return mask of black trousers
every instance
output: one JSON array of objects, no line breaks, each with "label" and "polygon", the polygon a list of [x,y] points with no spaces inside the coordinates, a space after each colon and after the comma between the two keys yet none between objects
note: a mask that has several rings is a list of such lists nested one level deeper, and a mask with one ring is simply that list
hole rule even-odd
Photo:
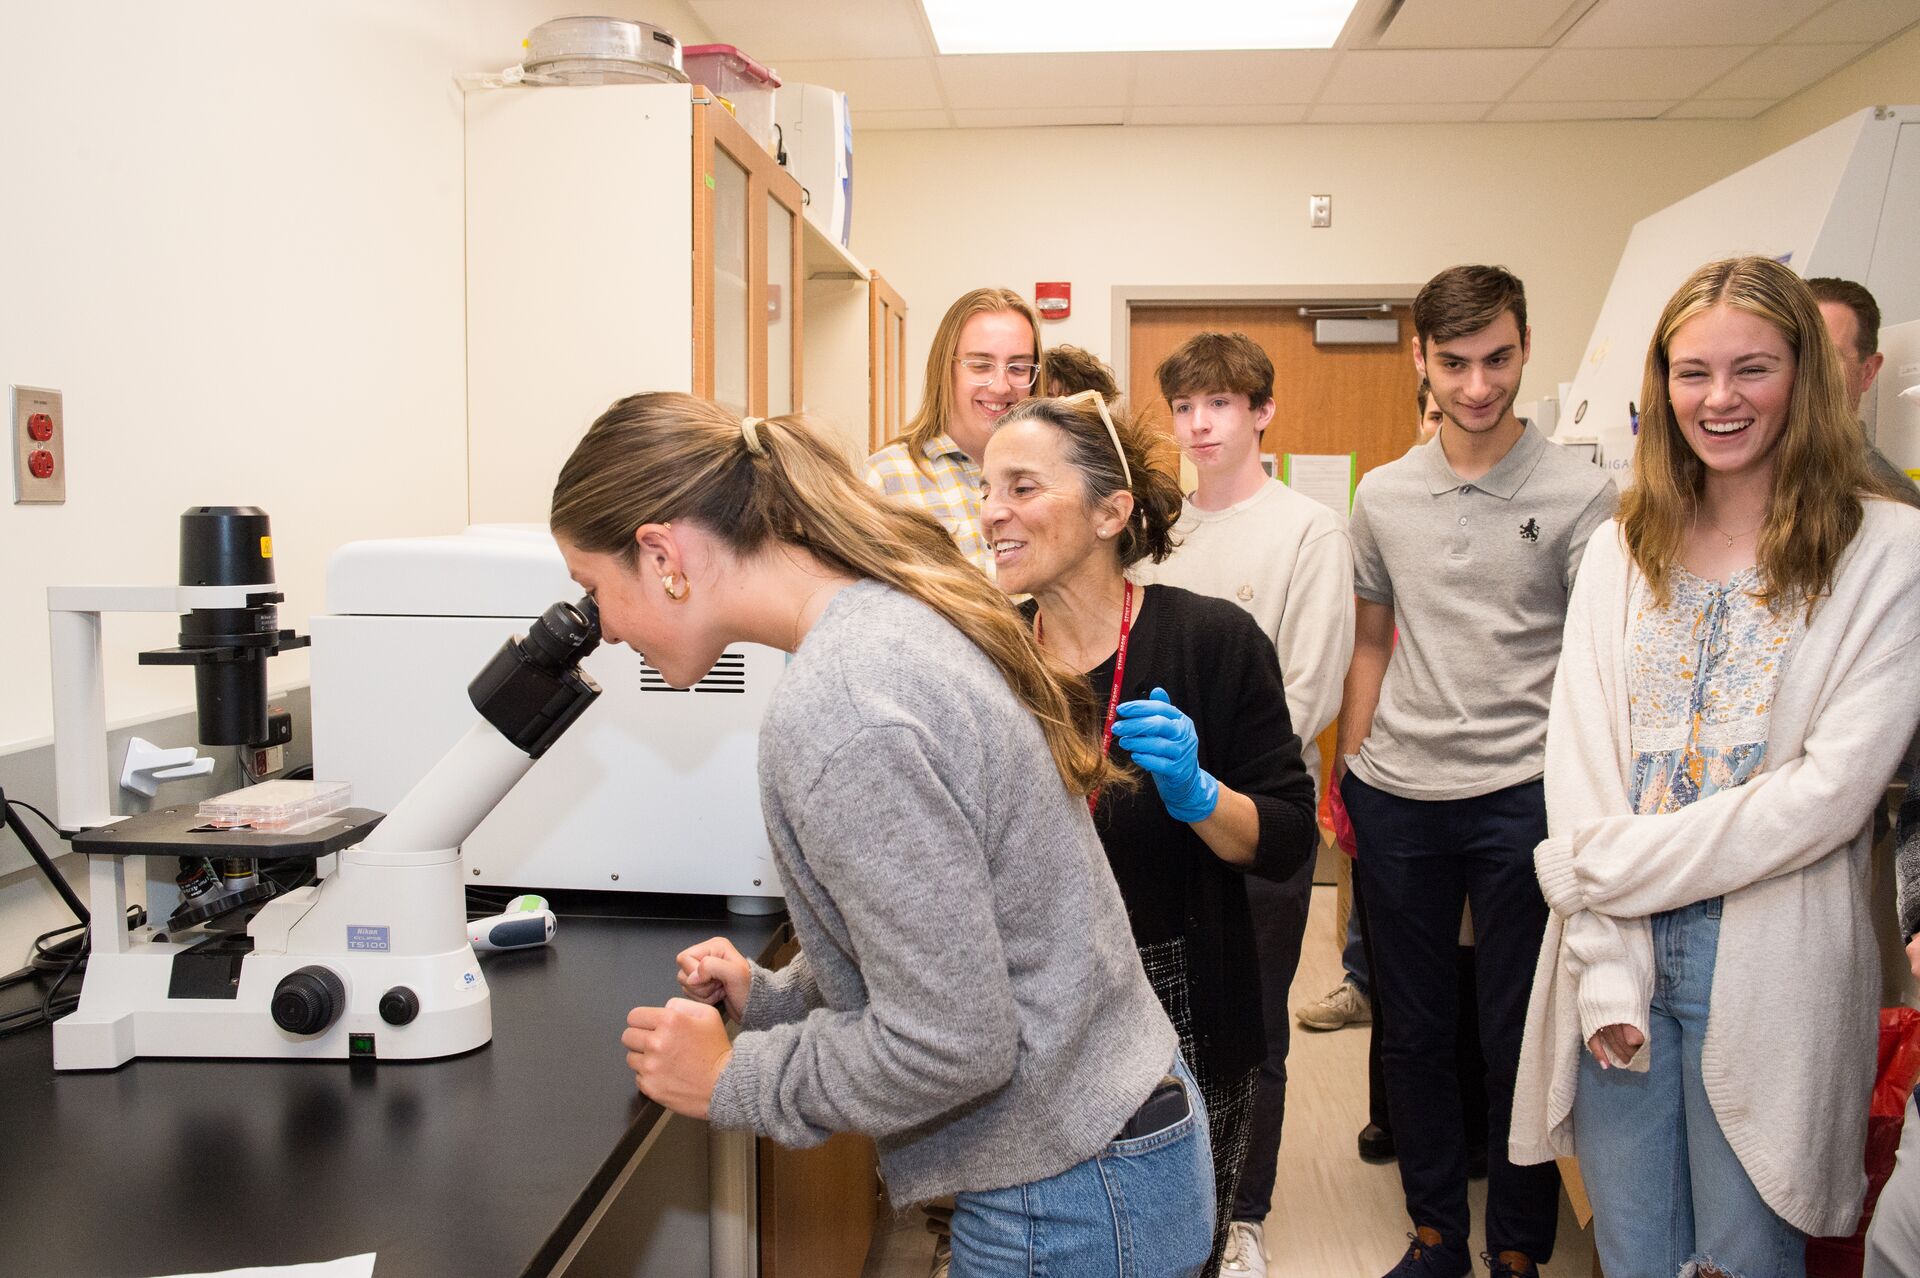
[{"label": "black trousers", "polygon": [[1465,800],[1413,801],[1383,792],[1348,774],[1341,789],[1361,849],[1356,867],[1366,901],[1379,1006],[1386,1010],[1380,1050],[1403,1189],[1410,1221],[1464,1244],[1470,1235],[1465,1137],[1459,1085],[1458,938],[1462,909],[1470,902],[1476,930],[1476,980],[1481,1044],[1486,1058],[1489,1161],[1487,1249],[1518,1250],[1537,1262],[1550,1260],[1558,1221],[1558,1170],[1551,1164],[1517,1168],[1506,1158],[1515,1080],[1530,989],[1548,911],[1533,872],[1533,850],[1546,833],[1543,786],[1536,781]]},{"label": "black trousers", "polygon": [[1268,1216],[1273,1198],[1285,1112],[1286,1068],[1292,1019],[1288,1004],[1290,987],[1300,958],[1313,886],[1314,860],[1310,859],[1290,879],[1278,882],[1249,876],[1245,881],[1252,916],[1262,992],[1262,1010],[1268,1052],[1259,1069],[1248,1147],[1233,1205],[1232,1220],[1261,1222]]},{"label": "black trousers", "polygon": [[[1456,1025],[1459,1090],[1466,1147],[1486,1149],[1488,1141],[1488,1102],[1486,1088],[1486,1064],[1481,1045],[1478,1018],[1477,966],[1474,946],[1461,945],[1457,951],[1457,990],[1458,1008]],[[1369,1122],[1389,1135],[1393,1132],[1382,1060],[1384,1003],[1376,993],[1371,996],[1372,1012],[1369,1040]],[[1356,872],[1352,888],[1353,907],[1369,972],[1373,970],[1372,946],[1362,887]]]}]

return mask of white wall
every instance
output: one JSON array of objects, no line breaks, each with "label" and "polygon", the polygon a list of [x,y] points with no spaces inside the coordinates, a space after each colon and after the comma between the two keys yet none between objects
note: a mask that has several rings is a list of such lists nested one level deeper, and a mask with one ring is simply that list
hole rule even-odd
[{"label": "white wall", "polygon": [[[1501,262],[1527,283],[1534,342],[1527,399],[1571,377],[1633,222],[1754,159],[1754,126],[1745,122],[1583,124],[1179,127],[865,133],[856,141],[855,251],[897,285],[909,303],[909,400],[917,405],[928,344],[945,306],[968,288],[1001,284],[1029,294],[1040,279],[1073,282],[1073,315],[1047,327],[1047,342],[1075,342],[1106,356],[1112,347],[1110,293],[1115,286],[1368,285],[1418,283],[1449,264],[1471,261]],[[1333,194],[1333,227],[1307,227],[1307,198],[1316,192]]]},{"label": "white wall", "polygon": [[1757,117],[1754,124],[1760,155],[1779,149],[1867,105],[1920,105],[1920,27],[1909,31]]},{"label": "white wall", "polygon": [[[0,4],[0,46],[10,54],[0,90],[0,380],[64,390],[69,495],[65,506],[0,506],[0,752],[50,733],[44,588],[50,583],[174,581],[179,513],[191,504],[258,504],[273,516],[284,623],[300,627],[321,606],[324,560],[337,545],[353,538],[453,531],[466,521],[461,110],[454,76],[512,64],[531,25],[581,6],[556,0],[337,0],[313,6],[206,0],[191,5],[102,0],[87,4]],[[177,668],[138,668],[135,651],[174,643],[175,619],[121,617],[109,623],[108,718],[126,720],[191,705],[190,675]],[[662,23],[690,44],[710,37],[680,0],[597,7]],[[305,680],[304,653],[272,664],[275,686]]]}]

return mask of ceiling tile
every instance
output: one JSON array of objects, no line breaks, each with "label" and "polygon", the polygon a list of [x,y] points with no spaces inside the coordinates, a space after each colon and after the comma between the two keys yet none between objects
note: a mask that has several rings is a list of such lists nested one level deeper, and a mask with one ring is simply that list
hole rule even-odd
[{"label": "ceiling tile", "polygon": [[1663,98],[1671,102],[1689,97],[1724,74],[1755,51],[1752,47],[1708,47],[1704,48],[1564,49],[1554,50],[1510,96],[1514,101],[1642,101]]},{"label": "ceiling tile", "polygon": [[1840,43],[1885,40],[1920,20],[1920,0],[1839,0],[1801,27],[1789,33],[1783,40],[1787,43]]},{"label": "ceiling tile", "polygon": [[1554,43],[1554,37],[1597,0],[1502,0],[1497,4],[1478,3],[1470,0],[1405,0],[1393,13],[1390,25],[1378,37],[1376,47],[1386,49],[1498,48],[1544,48]]},{"label": "ceiling tile", "polygon": [[1264,105],[1250,105],[1134,106],[1127,116],[1127,123],[1135,125],[1227,125],[1300,123],[1305,120],[1308,110],[1306,104],[1268,104]]},{"label": "ceiling tile", "polygon": [[1491,104],[1482,102],[1427,105],[1412,103],[1377,104],[1323,104],[1312,108],[1308,118],[1309,123],[1401,123],[1418,124],[1470,122],[1479,120]]},{"label": "ceiling tile", "polygon": [[1712,100],[1696,99],[1676,105],[1662,117],[1669,120],[1690,119],[1750,119],[1776,104],[1778,99],[1734,99]]},{"label": "ceiling tile", "polygon": [[1742,43],[1758,45],[1772,41],[1825,6],[1828,0],[1601,0],[1559,40],[1558,49],[1701,46],[1729,44],[1730,36]]},{"label": "ceiling tile", "polygon": [[852,110],[907,110],[940,108],[944,105],[932,58],[786,62],[780,69],[784,82],[826,85],[847,93]]},{"label": "ceiling tile", "polygon": [[1087,125],[1116,125],[1122,123],[1123,107],[1090,107],[1013,108],[954,110],[953,115],[958,126],[964,128],[998,128]]},{"label": "ceiling tile", "polygon": [[695,15],[713,31],[717,40],[734,45],[762,62],[777,66],[780,61],[828,61],[855,58],[909,58],[937,54],[917,0],[834,0],[830,3],[769,3],[765,0],[686,0]]},{"label": "ceiling tile", "polygon": [[1126,103],[1132,68],[1133,54],[1032,54],[1028,55],[978,55],[941,57],[936,64],[948,104],[957,109],[980,110],[1000,109],[1012,104],[1028,107],[1122,106]]},{"label": "ceiling tile", "polygon": [[1276,50],[1258,51],[1156,53],[1136,55],[1132,101],[1137,105],[1192,106],[1249,103],[1311,103],[1339,55],[1329,51]]},{"label": "ceiling tile", "polygon": [[1867,51],[1871,46],[1866,44],[1822,45],[1777,45],[1764,49],[1701,92],[1699,97],[1709,99],[1725,98],[1734,99],[1770,96],[1776,101],[1796,93],[1830,74]]},{"label": "ceiling tile", "polygon": [[1501,98],[1543,58],[1541,52],[1532,50],[1462,50],[1454,51],[1355,51],[1342,55],[1321,95],[1321,102],[1362,104],[1487,102]]},{"label": "ceiling tile", "polygon": [[952,124],[949,113],[944,110],[888,110],[866,111],[854,110],[850,113],[855,132],[918,129],[946,129]]},{"label": "ceiling tile", "polygon": [[1484,117],[1489,122],[1557,121],[1655,119],[1676,105],[1674,99],[1653,102],[1588,102],[1566,101],[1542,102],[1508,102],[1496,106]]}]

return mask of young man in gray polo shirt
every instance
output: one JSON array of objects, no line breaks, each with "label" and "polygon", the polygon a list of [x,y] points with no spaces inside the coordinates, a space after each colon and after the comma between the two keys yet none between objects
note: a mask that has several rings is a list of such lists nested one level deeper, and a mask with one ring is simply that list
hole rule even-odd
[{"label": "young man in gray polo shirt", "polygon": [[1606,473],[1555,446],[1513,411],[1530,341],[1522,283],[1502,268],[1464,265],[1434,276],[1414,301],[1415,359],[1446,415],[1436,438],[1362,478],[1349,529],[1355,553],[1356,641],[1341,712],[1336,773],[1360,848],[1357,864],[1385,1028],[1382,1055],[1403,1189],[1416,1238],[1391,1278],[1460,1278],[1471,1271],[1466,1155],[1457,1081],[1455,952],[1463,903],[1470,903],[1475,928],[1481,1040],[1487,1063],[1489,1170],[1486,1244],[1493,1275],[1526,1274],[1552,1255],[1559,1184],[1554,1166],[1514,1167],[1506,1157],[1513,1088],[1529,989],[1548,911],[1533,872],[1532,850],[1547,835],[1542,775],[1548,704],[1569,594],[1586,540],[1614,511],[1618,494]]}]

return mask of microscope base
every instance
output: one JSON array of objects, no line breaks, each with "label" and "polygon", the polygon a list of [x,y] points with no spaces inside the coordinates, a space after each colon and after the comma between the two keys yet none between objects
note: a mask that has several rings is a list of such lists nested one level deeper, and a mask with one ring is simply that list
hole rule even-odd
[{"label": "microscope base", "polygon": [[[53,1026],[55,1070],[107,1070],[136,1057],[425,1060],[460,1054],[482,1046],[491,1039],[490,993],[471,946],[435,955],[332,954],[323,961],[345,988],[344,1008],[321,1034],[296,1035],[276,1026],[270,1007],[281,979],[316,962],[314,956],[251,953],[239,959],[240,975],[231,998],[170,998],[176,956],[191,945],[134,940],[123,953],[96,953],[90,957],[80,1006]],[[413,991],[420,1010],[409,1024],[394,1026],[381,1018],[381,997],[398,986]]]}]

